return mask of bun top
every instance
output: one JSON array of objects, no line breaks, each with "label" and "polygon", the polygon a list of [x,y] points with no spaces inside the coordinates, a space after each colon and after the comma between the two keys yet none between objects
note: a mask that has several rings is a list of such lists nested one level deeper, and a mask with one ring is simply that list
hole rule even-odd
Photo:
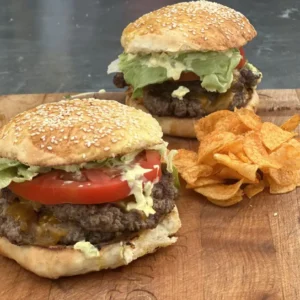
[{"label": "bun top", "polygon": [[257,33],[246,17],[240,13],[232,9],[217,3],[205,1],[195,1],[193,2],[184,2],[164,7],[160,9],[144,15],[134,22],[129,24],[124,30],[121,39],[121,43],[126,53],[138,53],[167,52],[174,53],[178,52],[199,51],[223,51],[234,48],[238,48],[244,45],[255,37]]},{"label": "bun top", "polygon": [[149,114],[131,107],[126,106],[115,101],[92,99],[77,99],[45,104],[24,112],[16,116],[0,129],[0,157],[14,159],[28,165],[47,166],[76,164],[125,154],[162,143],[162,131],[157,121]]}]

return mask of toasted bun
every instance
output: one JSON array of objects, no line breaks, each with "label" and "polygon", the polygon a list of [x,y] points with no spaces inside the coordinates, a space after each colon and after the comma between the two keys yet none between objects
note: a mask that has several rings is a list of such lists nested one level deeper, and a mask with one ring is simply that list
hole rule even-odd
[{"label": "toasted bun", "polygon": [[24,268],[40,276],[54,279],[64,276],[71,276],[95,271],[99,271],[103,269],[115,268],[128,264],[134,260],[147,254],[155,252],[159,248],[168,246],[176,242],[177,238],[172,236],[182,227],[176,206],[172,212],[165,217],[155,228],[142,231],[138,236],[130,241],[130,243],[121,242],[105,246],[99,250],[99,256],[88,257],[82,252],[71,247],[59,247],[45,248],[33,246],[18,246],[11,243],[5,238],[0,238],[0,253],[5,256],[14,260]]},{"label": "toasted bun", "polygon": [[127,26],[124,30],[121,39],[121,43],[126,53],[176,52],[199,51],[222,51],[234,48],[238,48],[244,45],[255,37],[257,33],[247,18],[240,13],[232,9],[217,3],[206,1],[196,1],[192,2],[185,2],[167,6],[147,14]]},{"label": "toasted bun", "polygon": [[21,113],[0,129],[0,157],[15,159],[25,164],[42,166],[65,165],[82,163],[88,161],[98,160],[132,152],[136,150],[147,148],[162,142],[162,131],[157,121],[148,114],[121,104],[115,101],[90,99],[74,99],[41,105],[31,110]]},{"label": "toasted bun", "polygon": [[[159,123],[161,127],[164,134],[168,135],[181,137],[188,138],[195,138],[196,136],[194,129],[194,124],[197,119],[191,118],[187,118],[165,117],[161,117],[153,116]],[[259,104],[259,97],[255,89],[249,95],[250,98],[246,107],[247,108],[256,111]],[[130,93],[127,93],[126,104],[142,110],[149,113],[149,112],[143,104],[139,103],[132,98]]]}]

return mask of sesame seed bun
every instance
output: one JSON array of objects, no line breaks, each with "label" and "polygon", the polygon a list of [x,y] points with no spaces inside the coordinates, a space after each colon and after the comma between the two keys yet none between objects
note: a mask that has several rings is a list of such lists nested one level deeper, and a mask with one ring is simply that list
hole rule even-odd
[{"label": "sesame seed bun", "polygon": [[126,53],[138,53],[167,52],[174,53],[178,52],[199,51],[224,51],[233,48],[240,48],[255,37],[257,33],[246,17],[240,13],[232,9],[217,3],[205,1],[195,1],[193,2],[185,2],[167,6],[144,15],[134,22],[129,24],[124,30],[121,39],[121,43]]},{"label": "sesame seed bun", "polygon": [[162,132],[158,123],[152,116],[134,108],[126,106],[115,101],[107,100],[77,99],[45,104],[19,114],[8,123],[0,129],[0,157],[14,159],[28,165],[47,166],[76,164],[95,160],[99,160],[124,154],[156,145],[162,143]]},{"label": "sesame seed bun", "polygon": [[[193,118],[185,118],[167,117],[163,117],[153,116],[159,123],[161,127],[164,134],[174,136],[188,138],[197,138],[194,130],[194,124],[197,119]],[[259,97],[255,89],[248,92],[248,100],[246,108],[256,111],[259,104]],[[147,109],[143,104],[138,102],[132,98],[130,93],[127,93],[126,102],[127,105],[137,108],[149,113]]]},{"label": "sesame seed bun", "polygon": [[99,256],[88,257],[83,252],[76,250],[71,246],[66,247],[60,246],[47,247],[27,246],[20,246],[12,244],[4,237],[0,238],[0,253],[5,256],[14,260],[24,268],[40,276],[55,279],[64,276],[70,276],[88,273],[89,272],[115,268],[128,264],[142,256],[155,252],[159,248],[166,247],[175,243],[178,239],[172,236],[179,230],[181,224],[176,206],[167,216],[165,216],[155,228],[142,231],[133,239],[126,243],[119,242],[107,246],[103,246],[99,251]]}]

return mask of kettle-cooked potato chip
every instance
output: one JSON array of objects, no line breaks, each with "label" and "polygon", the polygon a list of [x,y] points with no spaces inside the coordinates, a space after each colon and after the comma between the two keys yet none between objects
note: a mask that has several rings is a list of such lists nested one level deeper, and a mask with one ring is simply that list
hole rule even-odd
[{"label": "kettle-cooked potato chip", "polygon": [[296,188],[296,184],[285,185],[280,185],[275,182],[270,176],[266,175],[264,176],[266,176],[270,186],[270,193],[273,194],[278,194],[287,193],[292,191]]},{"label": "kettle-cooked potato chip", "polygon": [[285,186],[289,185],[296,184],[297,180],[297,175],[296,171],[290,170],[288,170],[284,168],[278,169],[274,169],[270,168],[269,171],[269,175],[274,181],[276,183],[280,185]]},{"label": "kettle-cooked potato chip", "polygon": [[[295,148],[298,146],[295,143],[299,143],[297,141],[293,139],[286,143],[285,143],[279,148],[270,154],[270,158],[282,163],[282,168],[289,170],[299,170],[300,168],[300,147],[299,149]],[[296,142],[292,143],[293,140]]]},{"label": "kettle-cooked potato chip", "polygon": [[262,140],[263,144],[270,150],[273,151],[283,144],[285,142],[289,140],[294,137],[295,133],[292,133],[284,130],[274,124],[269,122],[264,122],[261,129]]},{"label": "kettle-cooked potato chip", "polygon": [[243,152],[243,145],[244,137],[242,136],[236,136],[236,138],[230,142],[228,142],[219,149],[218,152],[219,153],[228,154],[226,153],[230,152],[234,154],[237,154],[241,152]]},{"label": "kettle-cooked potato chip", "polygon": [[260,130],[262,125],[262,122],[259,116],[258,116],[251,110],[244,108],[240,108],[242,109],[236,109],[235,112],[240,120],[242,122],[243,122],[246,127],[252,130]]},{"label": "kettle-cooked potato chip", "polygon": [[244,141],[244,150],[247,156],[251,161],[259,166],[259,168],[273,168],[278,169],[282,167],[282,164],[275,160],[270,157],[267,151],[263,145],[259,133],[253,131],[251,132],[246,134]]},{"label": "kettle-cooked potato chip", "polygon": [[235,140],[236,136],[232,133],[228,132],[222,132],[214,131],[203,138],[200,144],[198,154],[198,162],[200,163],[204,161],[210,155],[217,151],[222,147],[223,147],[228,143],[230,143]]},{"label": "kettle-cooked potato chip", "polygon": [[[240,174],[234,170],[224,166],[223,167],[216,175],[216,176],[225,180],[228,179],[234,179],[239,180],[243,179],[244,181],[244,183],[254,183],[254,182],[244,177]],[[259,181],[257,180],[256,180],[255,183]]]},{"label": "kettle-cooked potato chip", "polygon": [[280,126],[283,130],[290,131],[294,131],[300,123],[300,114],[296,114],[286,121]]},{"label": "kettle-cooked potato chip", "polygon": [[181,173],[182,178],[188,183],[190,184],[194,184],[197,180],[197,178],[202,177],[206,177],[210,176],[213,172],[213,168],[211,166],[205,165],[195,165],[184,169]]},{"label": "kettle-cooked potato chip", "polygon": [[233,159],[227,155],[223,154],[219,154],[217,153],[213,155],[215,156],[214,157],[218,163],[222,164],[239,173],[239,174],[253,182],[257,181],[257,177],[256,175],[258,168],[258,166],[254,164],[249,164]]},{"label": "kettle-cooked potato chip", "polygon": [[200,187],[195,189],[195,191],[207,197],[207,198],[211,198],[217,200],[227,200],[233,197],[238,191],[243,183],[243,179],[237,182],[237,183],[229,185],[221,184],[217,184]]},{"label": "kettle-cooked potato chip", "polygon": [[200,141],[202,141],[203,137],[212,132],[215,130],[216,123],[222,119],[230,115],[234,115],[234,113],[230,111],[226,110],[221,110],[210,114],[207,116],[196,121],[194,127],[197,138]]},{"label": "kettle-cooked potato chip", "polygon": [[244,189],[244,191],[248,198],[251,198],[260,193],[264,190],[265,186],[265,182],[262,180],[258,182],[260,183],[255,184],[251,184],[247,185]]},{"label": "kettle-cooked potato chip", "polygon": [[221,201],[223,200],[218,200],[210,198],[207,199],[214,204],[219,206],[226,207],[231,206],[241,201],[242,201],[243,197],[243,192],[242,190],[238,190],[238,191],[234,196],[227,200]]},{"label": "kettle-cooked potato chip", "polygon": [[249,129],[237,116],[236,114],[231,114],[221,119],[216,123],[215,127],[215,131],[220,131],[231,132],[237,135],[242,134],[248,131]]},{"label": "kettle-cooked potato chip", "polygon": [[173,159],[173,162],[179,173],[180,173],[186,169],[195,165],[197,165],[197,162],[198,158],[197,153],[189,150],[184,149],[180,149]]},{"label": "kettle-cooked potato chip", "polygon": [[238,152],[236,155],[241,161],[245,163],[250,164],[252,163],[249,158],[248,158],[244,152],[245,151],[240,151],[242,152]]},{"label": "kettle-cooked potato chip", "polygon": [[204,186],[209,185],[221,183],[225,182],[224,181],[224,179],[216,177],[217,176],[213,176],[209,177],[203,177],[199,178],[192,184],[187,184],[186,188],[187,187],[189,189],[195,189],[195,188]]}]

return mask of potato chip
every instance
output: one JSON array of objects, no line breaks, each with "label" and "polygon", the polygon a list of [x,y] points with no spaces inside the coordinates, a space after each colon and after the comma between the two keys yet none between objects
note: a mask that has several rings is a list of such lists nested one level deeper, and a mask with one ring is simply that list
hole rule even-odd
[{"label": "potato chip", "polygon": [[194,184],[198,177],[207,177],[211,175],[213,171],[213,169],[211,166],[205,165],[196,165],[186,168],[180,173],[182,177],[186,182],[190,184]]},{"label": "potato chip", "polygon": [[243,162],[249,164],[251,164],[252,163],[249,158],[248,158],[244,152],[243,150],[242,152],[240,152],[236,153],[237,158]]},{"label": "potato chip", "polygon": [[189,189],[193,189],[195,188],[204,186],[209,185],[221,183],[225,182],[224,181],[223,179],[213,176],[211,177],[204,177],[198,178],[193,184],[189,184],[185,187]]},{"label": "potato chip", "polygon": [[255,130],[257,131],[261,129],[262,123],[262,122],[259,116],[258,116],[251,110],[244,108],[240,108],[242,109],[236,109],[235,112],[240,120],[242,122],[243,122],[246,127],[250,129]]},{"label": "potato chip", "polygon": [[249,164],[242,162],[239,160],[232,159],[230,156],[224,154],[220,154],[216,153],[218,154],[214,154],[214,157],[217,162],[226,166],[234,170],[244,177],[248,179],[253,182],[257,181],[256,180],[256,173],[258,169],[258,166],[254,164]]},{"label": "potato chip", "polygon": [[296,171],[284,169],[274,169],[270,168],[269,171],[269,175],[274,181],[276,183],[280,185],[287,186],[287,185],[296,184],[297,180],[297,176]]},{"label": "potato chip", "polygon": [[295,171],[296,173],[296,186],[299,187],[300,185],[300,170]]},{"label": "potato chip", "polygon": [[278,169],[282,167],[282,165],[277,161],[269,156],[267,152],[260,139],[260,134],[253,131],[247,134],[246,135],[244,141],[244,150],[247,156],[251,161],[259,166],[259,168],[273,168]]},{"label": "potato chip", "polygon": [[282,130],[290,131],[290,132],[295,130],[298,126],[300,123],[300,114],[296,114],[286,121],[280,126]]},{"label": "potato chip", "polygon": [[198,162],[200,163],[202,162],[208,157],[222,147],[224,147],[226,144],[231,142],[235,140],[235,136],[233,133],[227,132],[219,132],[215,131],[205,136],[201,142],[200,145],[198,153]]},{"label": "potato chip", "polygon": [[282,145],[285,142],[291,139],[296,134],[284,130],[274,124],[269,122],[265,122],[262,126],[261,131],[261,135],[263,144],[269,149],[272,151],[276,149]]},{"label": "potato chip", "polygon": [[290,192],[296,189],[296,184],[287,185],[285,186],[277,184],[269,175],[264,175],[266,176],[268,181],[270,185],[270,193],[273,194],[281,194]]},{"label": "potato chip", "polygon": [[200,119],[196,122],[195,123],[194,127],[197,138],[200,141],[202,141],[203,137],[212,132],[215,130],[215,126],[217,122],[226,117],[230,115],[234,115],[234,113],[230,111],[226,110],[220,110],[213,113],[212,113],[205,117]]},{"label": "potato chip", "polygon": [[[286,143],[285,143],[279,148],[270,154],[270,158],[282,163],[282,168],[289,170],[299,170],[300,168],[300,147],[298,148],[297,149],[299,143],[295,140],[293,139]],[[291,142],[294,141],[296,142]]]},{"label": "potato chip", "polygon": [[235,139],[230,142],[228,142],[218,150],[218,154],[219,153],[227,154],[229,152],[236,154],[244,151],[243,148],[243,142],[244,138],[241,136],[237,136]]},{"label": "potato chip", "polygon": [[243,179],[243,182],[246,183],[253,183],[258,182],[257,178],[254,182],[244,177],[240,174],[234,170],[224,166],[223,167],[216,175],[216,176],[225,180],[226,179],[234,179],[239,180]]},{"label": "potato chip", "polygon": [[180,173],[186,169],[186,168],[191,167],[198,164],[197,163],[198,158],[197,153],[189,150],[184,149],[180,149],[173,159],[173,163],[177,169],[179,173]]},{"label": "potato chip", "polygon": [[248,131],[249,129],[250,128],[246,127],[244,123],[238,118],[236,114],[229,114],[229,115],[221,119],[216,123],[215,127],[215,131],[222,131],[234,133],[234,134],[239,135],[244,133]]},{"label": "potato chip", "polygon": [[218,200],[210,198],[207,198],[208,200],[214,204],[219,206],[226,207],[231,206],[243,200],[243,194],[242,190],[238,190],[238,191],[234,196],[227,200],[221,201],[223,200]]},{"label": "potato chip", "polygon": [[290,145],[291,145],[299,151],[300,151],[300,141],[296,139],[295,140],[294,138],[290,140],[286,143]]},{"label": "potato chip", "polygon": [[266,187],[270,187],[270,182],[269,181],[268,174],[263,174],[263,179],[265,186]]},{"label": "potato chip", "polygon": [[210,185],[197,188],[195,191],[207,197],[207,198],[211,198],[217,200],[227,200],[231,198],[236,194],[240,187],[243,183],[243,180],[241,180],[236,183],[231,185],[219,184]]},{"label": "potato chip", "polygon": [[246,194],[248,198],[251,198],[260,193],[264,190],[265,186],[265,183],[262,179],[258,184],[251,184],[247,185],[244,189],[244,193]]},{"label": "potato chip", "polygon": [[214,167],[213,165],[213,171],[212,175],[215,175],[219,173],[224,167],[224,165],[219,164],[214,160],[216,163]]}]

